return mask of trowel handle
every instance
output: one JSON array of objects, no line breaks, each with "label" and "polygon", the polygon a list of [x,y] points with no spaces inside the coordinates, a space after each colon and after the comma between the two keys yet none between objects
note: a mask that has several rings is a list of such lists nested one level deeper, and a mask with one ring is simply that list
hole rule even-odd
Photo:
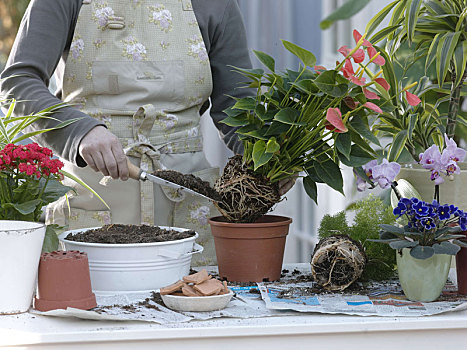
[{"label": "trowel handle", "polygon": [[138,181],[142,179],[141,176],[143,171],[138,167],[135,165],[127,158],[127,164],[129,171],[129,177]]}]

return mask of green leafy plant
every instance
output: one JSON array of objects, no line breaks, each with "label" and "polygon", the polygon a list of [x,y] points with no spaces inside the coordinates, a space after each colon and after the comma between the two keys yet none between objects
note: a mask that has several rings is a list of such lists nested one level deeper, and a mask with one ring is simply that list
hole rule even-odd
[{"label": "green leafy plant", "polygon": [[[0,220],[11,220],[39,221],[44,206],[58,199],[73,189],[63,185],[61,181],[65,175],[90,191],[105,204],[104,200],[91,188],[81,180],[61,169],[63,165],[59,160],[53,158],[52,151],[35,144],[21,145],[20,142],[42,133],[63,128],[79,120],[73,119],[64,122],[60,122],[51,115],[58,112],[68,104],[60,104],[52,106],[32,115],[14,117],[13,112],[17,102],[13,99],[0,100],[0,104],[7,108],[5,115],[0,118]],[[50,251],[57,249],[58,243],[56,232],[57,225],[48,225],[46,233],[43,250]],[[23,133],[26,128],[41,118],[47,118],[55,120],[59,123],[52,128]]]},{"label": "green leafy plant", "polygon": [[[436,78],[439,91],[449,95],[448,113],[443,124],[448,137],[453,137],[457,123],[467,124],[465,120],[459,115],[460,98],[467,75],[466,65],[467,61],[467,0],[459,0],[443,1],[439,0],[398,0],[391,3],[378,13],[368,24],[366,30],[368,35],[372,35],[376,28],[388,15],[392,13],[388,26],[372,36],[370,41],[375,43],[387,38],[385,47],[390,56],[396,57],[401,44],[407,43],[413,49],[415,60],[424,59],[425,73],[433,64],[436,69]],[[450,84],[450,88],[446,89],[446,84]]]},{"label": "green leafy plant", "polygon": [[348,223],[345,210],[333,215],[325,215],[321,221],[318,233],[320,239],[337,234],[344,234],[361,243],[368,258],[368,262],[361,278],[364,280],[385,280],[394,276],[395,266],[396,261],[394,251],[389,247],[369,240],[372,239],[378,239],[380,230],[379,225],[384,224],[390,225],[395,223],[396,219],[392,214],[392,209],[384,205],[381,199],[372,195],[351,205],[347,210],[356,212],[352,225]]},{"label": "green leafy plant", "polygon": [[[304,186],[308,195],[317,203],[317,183],[324,183],[339,192],[343,192],[343,180],[339,163],[358,168],[376,156],[369,143],[379,144],[379,140],[371,133],[368,124],[368,115],[382,112],[378,104],[382,105],[384,100],[372,102],[369,101],[380,97],[370,87],[381,82],[376,76],[369,82],[362,76],[369,64],[377,62],[378,55],[370,47],[364,46],[368,53],[368,62],[362,63],[366,56],[362,46],[365,42],[364,38],[356,37],[357,46],[352,49],[344,47],[339,50],[346,57],[333,69],[327,70],[323,67],[315,66],[316,60],[312,53],[290,42],[283,41],[284,47],[299,58],[302,64],[298,71],[288,70],[284,72],[276,72],[274,58],[262,52],[254,51],[257,57],[270,72],[259,69],[235,69],[250,80],[244,84],[257,90],[256,96],[238,99],[234,106],[225,111],[228,117],[221,122],[239,128],[237,132],[244,146],[243,164],[266,183],[271,185],[301,172],[305,172]],[[274,193],[265,201],[263,194],[268,191],[263,188],[259,191],[247,186],[242,182],[241,188],[231,187],[233,172],[224,171],[227,175],[219,181],[220,185],[216,188],[224,198],[220,208],[223,215],[234,221],[245,219],[244,211],[238,211],[236,207],[227,207],[231,204],[235,206],[244,202],[242,193],[248,193],[248,197],[257,196],[259,202],[268,204],[257,210],[251,201],[243,207],[248,211],[247,222],[266,213],[280,198]],[[354,72],[351,60],[358,64],[359,68]],[[239,197],[232,199],[232,192],[240,193]],[[391,109],[390,103],[385,108]]]}]

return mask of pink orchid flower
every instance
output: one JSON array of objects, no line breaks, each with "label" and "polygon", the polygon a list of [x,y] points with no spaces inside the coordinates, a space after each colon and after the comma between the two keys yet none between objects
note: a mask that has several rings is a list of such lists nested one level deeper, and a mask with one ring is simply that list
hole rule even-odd
[{"label": "pink orchid flower", "polygon": [[416,106],[421,103],[421,101],[419,97],[413,94],[408,91],[405,91],[406,95],[406,99],[410,106]]},{"label": "pink orchid flower", "polygon": [[383,113],[383,112],[380,107],[375,104],[371,102],[367,102],[363,105],[366,107],[374,111],[375,112],[379,113]]}]

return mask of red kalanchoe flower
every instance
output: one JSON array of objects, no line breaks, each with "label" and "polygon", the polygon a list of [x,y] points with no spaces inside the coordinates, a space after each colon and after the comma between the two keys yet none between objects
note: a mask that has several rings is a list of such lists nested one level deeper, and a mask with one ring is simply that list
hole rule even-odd
[{"label": "red kalanchoe flower", "polygon": [[412,106],[416,106],[421,103],[421,101],[419,97],[413,94],[408,91],[405,91],[406,95],[406,99],[408,103]]},{"label": "red kalanchoe flower", "polygon": [[326,129],[334,131],[338,133],[344,133],[348,131],[347,127],[344,124],[342,120],[342,116],[341,111],[337,108],[330,108],[327,110],[326,119],[327,120],[326,125],[325,124]]}]

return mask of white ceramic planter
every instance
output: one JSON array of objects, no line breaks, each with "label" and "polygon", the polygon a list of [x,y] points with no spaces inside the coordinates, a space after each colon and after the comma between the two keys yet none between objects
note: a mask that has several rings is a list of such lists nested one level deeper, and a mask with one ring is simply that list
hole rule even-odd
[{"label": "white ceramic planter", "polygon": [[37,271],[46,228],[44,224],[40,223],[21,221],[14,221],[2,220],[0,223],[0,314],[12,314],[26,312],[29,308],[31,304],[33,293],[35,288]]},{"label": "white ceramic planter", "polygon": [[[467,163],[458,163],[461,169],[461,173],[453,176],[453,180],[445,179],[445,182],[440,185],[440,202],[443,204],[447,203],[458,205],[462,210],[467,210]],[[407,164],[402,167],[397,179],[405,179],[416,188],[415,189],[421,194],[423,200],[431,203],[434,197],[434,181],[430,181],[430,171],[421,167],[419,164]]]},{"label": "white ceramic planter", "polygon": [[[124,293],[134,293],[149,292],[171,284],[189,274],[192,255],[203,251],[202,247],[194,242],[198,235],[181,240],[163,242],[128,244],[112,244],[77,242],[64,239],[70,233],[74,234],[92,229],[88,228],[64,232],[59,235],[59,239],[65,246],[66,250],[78,250],[87,253],[89,264],[91,281],[93,292],[98,295],[108,295]],[[182,231],[187,229],[160,226],[161,228]]]},{"label": "white ceramic planter", "polygon": [[396,251],[399,280],[404,293],[409,300],[427,302],[436,300],[440,295],[447,280],[452,259],[452,255],[444,254],[436,254],[427,259],[416,259],[411,256],[409,248],[404,248],[401,255]]}]

